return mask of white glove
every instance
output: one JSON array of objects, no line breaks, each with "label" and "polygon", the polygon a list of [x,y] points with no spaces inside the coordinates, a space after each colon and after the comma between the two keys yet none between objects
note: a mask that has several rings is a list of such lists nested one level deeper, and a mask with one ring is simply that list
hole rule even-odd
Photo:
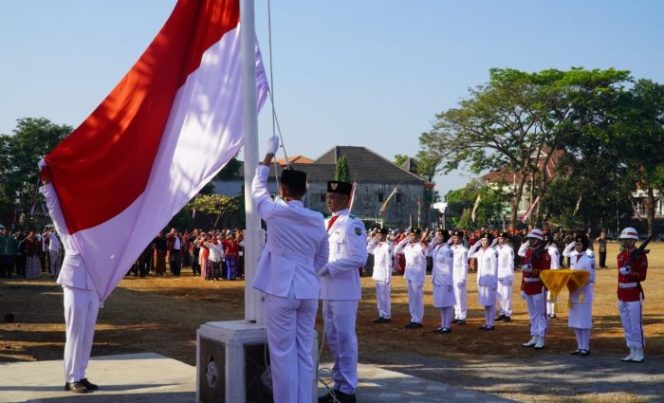
[{"label": "white glove", "polygon": [[329,275],[329,269],[326,264],[318,271],[318,275],[321,276]]},{"label": "white glove", "polygon": [[528,264],[524,264],[522,267],[523,272],[530,273],[532,272],[532,265]]},{"label": "white glove", "polygon": [[631,268],[627,266],[626,266],[619,268],[619,272],[624,275],[626,275],[630,273],[631,272]]},{"label": "white glove", "polygon": [[279,139],[277,136],[273,136],[269,138],[268,137],[268,141],[266,153],[271,154],[275,154],[278,149],[280,144]]}]

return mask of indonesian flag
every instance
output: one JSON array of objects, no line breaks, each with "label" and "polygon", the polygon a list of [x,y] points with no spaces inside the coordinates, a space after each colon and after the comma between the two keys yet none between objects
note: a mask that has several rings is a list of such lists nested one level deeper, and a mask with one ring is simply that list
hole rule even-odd
[{"label": "indonesian flag", "polygon": [[476,213],[478,208],[481,201],[481,197],[479,193],[474,203],[474,206],[471,213],[471,219],[473,223],[476,221]]},{"label": "indonesian flag", "polygon": [[531,216],[534,209],[540,200],[540,196],[537,196],[536,198],[531,204],[528,208],[521,220],[522,223],[524,223],[528,220],[529,220]]},{"label": "indonesian flag", "polygon": [[[243,114],[240,69],[240,9],[238,0],[180,0],[162,29],[137,62],[104,100],[80,126],[45,156],[39,163],[42,177],[51,182],[42,187],[52,217],[64,241],[67,253],[80,253],[101,300],[105,300],[146,246],[179,210],[208,183],[239,150],[243,143]],[[256,53],[258,108],[265,102],[268,87],[258,48]]]}]

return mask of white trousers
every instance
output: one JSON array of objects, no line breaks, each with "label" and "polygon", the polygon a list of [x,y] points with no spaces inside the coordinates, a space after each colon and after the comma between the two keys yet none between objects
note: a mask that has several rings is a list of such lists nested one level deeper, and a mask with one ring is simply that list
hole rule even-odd
[{"label": "white trousers", "polygon": [[60,258],[60,251],[50,251],[49,249],[49,273],[55,277],[56,278],[58,277],[61,265]]},{"label": "white trousers", "polygon": [[[548,316],[555,315],[556,313],[556,302],[557,298],[552,296],[550,291],[546,291],[546,315]],[[553,298],[553,300],[550,299]]]},{"label": "white trousers", "polygon": [[543,337],[546,335],[547,321],[545,311],[545,292],[541,292],[533,295],[526,295],[526,300],[530,321],[530,330],[531,336]]},{"label": "white trousers", "polygon": [[573,328],[575,332],[575,334],[577,341],[577,348],[580,350],[584,350],[589,351],[589,344],[591,332],[591,329],[585,329]]},{"label": "white trousers", "polygon": [[357,367],[358,361],[358,344],[355,329],[357,312],[359,301],[355,300],[347,301],[332,301],[323,301],[323,317],[324,321],[326,342],[329,350],[334,360],[334,366],[332,370],[332,377],[334,381],[334,389],[347,394],[354,394],[357,387],[358,381]]},{"label": "white trousers", "polygon": [[424,299],[424,290],[423,292],[424,285],[408,280],[407,281],[408,298],[409,310],[411,317],[411,322],[422,323],[422,320],[424,312],[423,297]]},{"label": "white trousers", "polygon": [[461,286],[456,285],[458,284],[454,284],[454,288],[455,302],[454,308],[455,314],[455,319],[466,320],[467,314],[467,294],[466,285],[465,283]]},{"label": "white trousers", "polygon": [[621,320],[624,331],[626,343],[628,348],[645,348],[645,341],[642,324],[642,301],[636,301],[626,302],[618,300],[618,307],[620,312]]},{"label": "white trousers", "polygon": [[79,381],[87,376],[85,375],[92,348],[94,332],[99,309],[99,298],[96,292],[91,290],[80,289],[63,286],[64,304],[64,313],[66,329],[66,339],[64,353],[64,369],[66,382],[72,382]]},{"label": "white trousers", "polygon": [[284,298],[266,294],[265,301],[265,317],[270,359],[274,401],[278,403],[304,402],[311,403],[313,394],[313,385],[315,374],[313,355],[313,345],[314,325],[319,301],[312,299],[296,300],[292,284],[288,296]]},{"label": "white trousers", "polygon": [[380,281],[376,281],[376,293],[377,307],[379,316],[387,319],[391,319],[391,283],[387,282]]},{"label": "white trousers", "polygon": [[446,328],[451,328],[451,324],[452,318],[454,314],[454,308],[452,307],[445,307],[440,309],[441,323],[441,327]]},{"label": "white trousers", "polygon": [[512,284],[507,285],[499,281],[497,285],[497,298],[499,305],[501,309],[499,314],[511,317],[513,310],[512,295]]},{"label": "white trousers", "polygon": [[485,312],[485,325],[488,326],[493,326],[495,325],[495,321],[496,309],[495,305],[492,305],[488,306],[484,306]]}]

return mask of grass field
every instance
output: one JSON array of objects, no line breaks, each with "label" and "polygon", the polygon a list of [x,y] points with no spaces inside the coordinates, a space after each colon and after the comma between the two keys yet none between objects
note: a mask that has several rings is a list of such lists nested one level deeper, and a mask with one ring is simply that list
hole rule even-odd
[{"label": "grass field", "polygon": [[[195,332],[200,325],[208,321],[243,319],[244,281],[206,282],[185,270],[183,277],[149,278],[125,278],[100,311],[92,355],[101,355],[151,351],[195,365]],[[434,358],[472,361],[489,356],[520,357],[526,358],[532,355],[532,350],[522,348],[520,344],[529,338],[528,318],[524,302],[518,296],[519,279],[515,284],[513,322],[504,324],[498,321],[495,332],[484,332],[477,329],[483,322],[483,309],[476,302],[475,275],[470,273],[468,283],[469,316],[467,325],[454,327],[453,333],[445,335],[432,334],[431,330],[439,326],[439,314],[431,305],[431,290],[430,277],[425,288],[425,308],[424,329],[409,330],[402,328],[409,320],[405,283],[401,277],[394,277],[392,296],[393,319],[391,324],[378,325],[371,322],[377,317],[373,281],[369,278],[362,278],[363,296],[358,313],[357,330],[360,346],[360,358],[362,362],[399,363],[412,354]],[[0,279],[0,316],[7,312],[15,313],[16,323],[0,323],[0,362],[61,359],[64,340],[64,326],[61,291],[53,280],[44,278],[38,280]],[[615,260],[618,244],[609,244],[609,268],[597,271],[593,309],[594,327],[591,340],[593,354],[622,356],[626,350],[616,303],[617,270]],[[648,280],[643,285],[646,294],[644,316],[648,358],[664,359],[664,288],[660,286],[664,281],[664,242],[650,244]],[[576,347],[573,333],[567,326],[567,295],[565,291],[559,298],[559,318],[550,321],[546,351],[553,354],[567,354]]]}]

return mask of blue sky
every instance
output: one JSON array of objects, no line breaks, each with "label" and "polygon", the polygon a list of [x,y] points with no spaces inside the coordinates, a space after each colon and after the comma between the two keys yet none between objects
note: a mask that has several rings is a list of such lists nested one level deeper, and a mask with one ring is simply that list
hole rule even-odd
[{"label": "blue sky", "polygon": [[[413,155],[419,150],[418,135],[429,129],[436,113],[455,106],[469,88],[485,82],[490,67],[511,67],[529,71],[576,66],[588,68],[616,68],[630,70],[634,77],[664,82],[664,1],[543,1],[351,0],[325,1],[284,0],[272,2],[274,92],[277,110],[289,154],[316,157],[335,145],[366,146],[390,159],[397,153]],[[0,0],[0,133],[10,133],[18,117],[46,117],[57,123],[77,126],[93,110],[142,53],[171,12],[175,0],[49,0]],[[268,46],[266,0],[255,0],[257,32],[267,63]],[[438,190],[442,192],[462,186],[473,175],[462,172],[437,177]],[[260,119],[261,146],[271,129],[270,108],[265,108]]]}]

